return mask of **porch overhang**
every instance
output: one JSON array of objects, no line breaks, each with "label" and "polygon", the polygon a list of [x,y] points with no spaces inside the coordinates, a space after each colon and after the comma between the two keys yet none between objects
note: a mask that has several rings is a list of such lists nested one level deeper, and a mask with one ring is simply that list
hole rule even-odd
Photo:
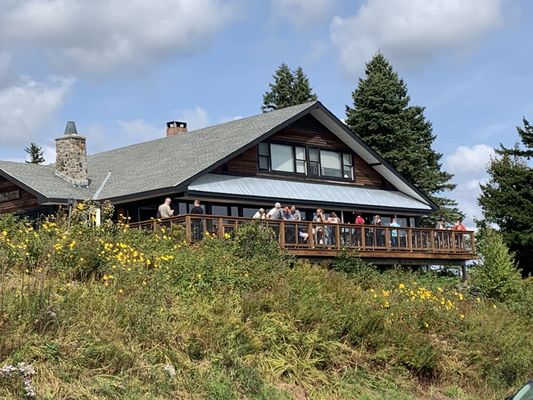
[{"label": "porch overhang", "polygon": [[214,174],[206,174],[188,185],[187,193],[191,196],[197,195],[211,197],[215,196],[225,199],[245,198],[253,202],[269,200],[269,202],[276,201],[319,206],[337,206],[341,208],[376,210],[385,210],[409,213],[420,215],[429,214],[433,211],[430,205],[413,198],[399,191],[376,189],[342,184],[316,183],[257,177],[234,176]]}]

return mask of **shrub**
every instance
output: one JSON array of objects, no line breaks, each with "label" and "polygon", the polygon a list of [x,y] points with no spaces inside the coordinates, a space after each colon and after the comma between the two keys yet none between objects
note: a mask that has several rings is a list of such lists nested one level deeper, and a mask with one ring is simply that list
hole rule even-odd
[{"label": "shrub", "polygon": [[483,238],[479,245],[479,251],[481,263],[475,266],[472,271],[472,280],[473,284],[479,287],[483,295],[498,301],[514,300],[522,289],[522,281],[520,271],[516,268],[513,254],[511,254],[500,233],[490,227],[484,227],[481,236]]}]

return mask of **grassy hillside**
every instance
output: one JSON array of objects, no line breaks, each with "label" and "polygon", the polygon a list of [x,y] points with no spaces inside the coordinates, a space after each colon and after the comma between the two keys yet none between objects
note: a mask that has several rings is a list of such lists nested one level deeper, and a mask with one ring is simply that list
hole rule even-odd
[{"label": "grassy hillside", "polygon": [[[284,256],[268,238],[268,232],[254,225],[241,229],[234,240],[207,238],[198,246],[185,246],[180,231],[162,231],[156,236],[129,230],[126,225],[108,225],[98,230],[75,223],[68,229],[59,223],[47,222],[38,233],[25,224],[8,217],[0,218],[0,369],[0,398],[20,398],[34,389],[38,399],[329,399],[499,399],[533,373],[533,334],[531,302],[499,303],[475,297],[458,287],[455,279],[395,271],[380,273],[346,257],[337,261],[337,267],[350,273],[338,272]],[[524,289],[531,299],[531,284]]]}]

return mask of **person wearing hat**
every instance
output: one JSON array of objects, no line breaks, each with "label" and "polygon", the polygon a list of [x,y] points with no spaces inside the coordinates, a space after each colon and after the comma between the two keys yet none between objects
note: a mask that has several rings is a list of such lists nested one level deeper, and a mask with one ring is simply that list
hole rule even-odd
[{"label": "person wearing hat", "polygon": [[281,205],[279,202],[276,202],[273,208],[269,211],[267,215],[267,219],[276,220],[282,220]]},{"label": "person wearing hat", "polygon": [[253,216],[252,218],[255,219],[259,219],[263,220],[267,218],[267,216],[264,208],[260,208]]}]

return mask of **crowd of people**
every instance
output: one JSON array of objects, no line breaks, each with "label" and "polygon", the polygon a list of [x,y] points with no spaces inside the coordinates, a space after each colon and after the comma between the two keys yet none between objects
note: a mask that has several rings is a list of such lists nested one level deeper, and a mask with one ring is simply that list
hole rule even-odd
[{"label": "crowd of people", "polygon": [[[328,245],[333,246],[337,245],[337,240],[341,240],[343,245],[347,243],[360,246],[364,240],[367,245],[374,246],[386,246],[385,229],[378,227],[387,226],[394,229],[389,229],[389,242],[392,247],[400,247],[405,246],[406,231],[398,222],[396,218],[391,218],[389,224],[384,224],[380,215],[374,215],[364,232],[364,238],[362,226],[367,225],[365,218],[358,211],[352,228],[347,230],[345,226],[339,231],[335,225],[340,224],[342,219],[334,212],[325,213],[322,208],[317,208],[311,221],[317,224],[312,228],[312,232],[308,232],[306,225],[296,223],[304,220],[301,213],[294,204],[282,206],[278,201],[268,212],[262,207],[251,218],[259,220],[285,221],[285,242],[290,243],[307,242],[312,234],[314,239],[314,243],[318,245]],[[448,225],[441,216],[435,225],[435,229],[444,230],[450,229],[458,232],[455,235],[458,246],[463,247],[463,236],[461,232],[467,230],[460,217],[454,225]],[[171,199],[167,198],[164,203],[158,207],[157,218],[168,218],[173,216],[175,211],[170,208]],[[202,231],[202,219],[193,219],[193,233],[196,239],[201,239]],[[190,214],[203,215],[204,211],[199,200],[194,200],[194,207],[190,210]],[[438,246],[444,245],[446,235],[442,232],[436,232],[436,240]],[[279,225],[272,225],[277,236],[279,236]]]}]

